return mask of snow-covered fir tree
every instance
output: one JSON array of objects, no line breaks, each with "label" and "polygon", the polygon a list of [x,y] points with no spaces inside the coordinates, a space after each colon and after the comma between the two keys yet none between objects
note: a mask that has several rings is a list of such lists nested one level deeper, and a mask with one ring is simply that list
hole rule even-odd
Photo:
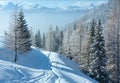
[{"label": "snow-covered fir tree", "polygon": [[5,33],[5,40],[4,44],[5,42],[5,47],[9,48],[10,49],[14,50],[14,56],[15,54],[14,59],[15,63],[17,60],[17,56],[18,58],[17,53],[18,51],[17,38],[18,40],[17,35],[17,24],[18,24],[17,20],[18,14],[17,16],[17,11],[16,9],[12,16],[10,24],[9,31]]},{"label": "snow-covered fir tree", "polygon": [[42,43],[40,30],[39,29],[35,35],[35,46],[39,48],[42,48]]},{"label": "snow-covered fir tree", "polygon": [[84,36],[83,31],[82,21],[81,24],[78,25],[76,22],[74,25],[74,30],[73,30],[71,35],[70,38],[70,44],[71,54],[75,61],[78,57],[79,55],[80,57],[81,51],[82,37],[83,34]]},{"label": "snow-covered fir tree", "polygon": [[91,66],[94,59],[94,52],[95,48],[93,49],[92,47],[94,43],[95,35],[95,31],[96,23],[93,19],[90,25],[90,29],[88,35],[88,40],[87,51],[87,55],[86,53],[87,57],[87,67],[86,71],[91,72],[91,70],[90,66]]},{"label": "snow-covered fir tree", "polygon": [[29,32],[27,23],[24,17],[24,15],[23,10],[20,10],[19,14],[18,12],[17,25],[16,29],[17,31],[17,41],[18,51],[21,53],[23,53],[29,50],[31,50],[31,44],[32,46],[31,41],[31,37],[30,32]]},{"label": "snow-covered fir tree", "polygon": [[102,28],[100,20],[95,29],[95,35],[94,39],[93,44],[92,43],[90,49],[92,49],[91,55],[92,53],[93,59],[92,64],[90,66],[90,76],[95,79],[101,83],[108,83],[108,74],[106,70],[106,63],[107,59],[106,56],[105,43],[102,31],[103,27]]},{"label": "snow-covered fir tree", "polygon": [[62,49],[62,44],[63,36],[63,32],[60,30],[59,30],[58,26],[56,26],[55,35],[56,48],[56,50],[55,51],[60,53]]},{"label": "snow-covered fir tree", "polygon": [[[82,30],[82,33],[81,35],[83,36],[82,41],[83,42],[81,46],[81,52],[77,62],[79,63],[82,71],[88,75],[91,73],[89,73],[90,71],[90,65],[92,65],[92,62],[94,58],[93,55],[93,49],[90,49],[91,45],[94,43],[95,33],[95,31],[96,23],[93,19],[89,25],[89,30],[87,27],[83,26],[84,28],[83,27],[84,30]],[[84,34],[83,32],[84,31]]]},{"label": "snow-covered fir tree", "polygon": [[59,48],[58,53],[62,54],[61,53],[63,52],[62,45],[63,37],[63,33],[62,29],[59,33]]},{"label": "snow-covered fir tree", "polygon": [[7,47],[13,50],[15,49],[15,40],[16,30],[15,30],[17,26],[17,10],[15,10],[12,15],[11,18],[10,25],[9,26],[9,30],[7,31],[5,31],[5,41],[4,44],[5,42],[5,47]]},{"label": "snow-covered fir tree", "polygon": [[32,27],[31,26],[29,31],[30,31],[31,38],[31,42],[34,47],[34,41],[35,43],[34,38],[34,32]]},{"label": "snow-covered fir tree", "polygon": [[56,26],[55,37],[56,46],[55,47],[56,50],[54,51],[58,52],[59,48],[59,36],[60,32],[58,26]]},{"label": "snow-covered fir tree", "polygon": [[43,33],[42,40],[42,48],[45,49],[45,33]]},{"label": "snow-covered fir tree", "polygon": [[71,31],[70,27],[67,27],[64,33],[63,39],[62,43],[63,42],[62,48],[63,50],[63,54],[65,55],[70,59],[72,59],[70,45],[70,41]]},{"label": "snow-covered fir tree", "polygon": [[47,34],[46,33],[45,42],[45,49],[51,52],[51,51],[55,51],[56,49],[55,50],[56,45],[55,38],[54,30],[53,32],[51,25]]}]

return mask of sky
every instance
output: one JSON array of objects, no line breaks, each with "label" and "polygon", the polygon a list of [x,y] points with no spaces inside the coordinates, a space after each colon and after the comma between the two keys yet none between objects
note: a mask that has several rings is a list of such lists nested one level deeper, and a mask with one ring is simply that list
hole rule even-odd
[{"label": "sky", "polygon": [[[32,12],[34,13],[30,13],[25,10],[25,18],[28,24],[28,26],[33,28],[33,31],[35,31],[39,29],[40,29],[41,32],[47,32],[48,28],[49,29],[50,24],[51,25],[54,27],[57,25],[61,27],[63,27],[63,26],[75,21],[76,20],[82,15],[81,12],[75,12],[73,9],[73,12],[68,12],[69,9],[67,9],[71,6],[80,8],[81,10],[85,10],[91,6],[91,4],[95,6],[97,6],[103,3],[107,2],[107,0],[0,0],[0,5],[2,5],[2,7],[1,8],[6,6],[9,2],[11,2],[15,5],[17,4],[21,5],[21,4],[23,5],[25,9],[29,9],[33,6],[36,5],[40,5],[37,7],[41,8],[39,7],[45,7],[51,9],[48,11],[50,12],[43,11],[37,12],[33,10]],[[11,19],[11,15],[13,12],[13,10],[5,10],[7,11],[0,9],[0,26],[2,29],[0,31],[0,35],[3,35],[5,30],[8,30],[9,24],[11,20],[9,19]],[[50,10],[53,8],[59,8],[65,11],[68,11],[63,13],[59,9],[56,13],[56,11],[51,13],[51,11],[55,11],[54,10]]]},{"label": "sky", "polygon": [[98,5],[108,0],[0,0],[0,4],[5,4],[9,2],[18,3],[37,3],[41,5],[41,6],[54,7],[62,7],[63,6],[64,7],[70,5],[77,5],[86,6],[90,3],[92,3]]}]

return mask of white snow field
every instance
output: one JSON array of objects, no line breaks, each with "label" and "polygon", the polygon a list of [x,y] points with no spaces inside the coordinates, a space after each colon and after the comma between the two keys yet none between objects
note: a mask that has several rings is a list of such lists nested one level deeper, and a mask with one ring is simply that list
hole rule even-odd
[{"label": "white snow field", "polygon": [[67,58],[62,55],[56,54],[58,53],[51,52],[51,53],[47,51],[41,51],[40,49],[32,47],[32,50],[29,52],[23,55],[18,54],[18,59],[16,63],[14,61],[14,52],[2,47],[0,47],[0,83],[99,83],[85,75],[81,72],[79,71],[78,66],[77,64],[72,61],[68,60]]}]

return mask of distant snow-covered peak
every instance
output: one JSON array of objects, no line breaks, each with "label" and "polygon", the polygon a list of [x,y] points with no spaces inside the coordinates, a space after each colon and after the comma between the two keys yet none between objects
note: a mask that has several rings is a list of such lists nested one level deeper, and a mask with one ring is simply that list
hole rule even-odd
[{"label": "distant snow-covered peak", "polygon": [[40,8],[39,7],[39,5],[34,3],[20,3],[16,6],[26,9]]},{"label": "distant snow-covered peak", "polygon": [[5,6],[4,4],[2,8],[5,9],[14,9],[18,6],[17,5],[11,2],[8,2]]}]

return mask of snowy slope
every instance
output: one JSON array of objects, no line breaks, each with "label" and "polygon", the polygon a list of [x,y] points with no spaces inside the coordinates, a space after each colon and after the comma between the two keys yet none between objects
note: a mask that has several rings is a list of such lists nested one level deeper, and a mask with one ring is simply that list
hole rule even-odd
[{"label": "snowy slope", "polygon": [[17,62],[18,63],[14,63],[13,55],[14,55],[13,51],[8,50],[4,48],[0,48],[0,83],[97,83],[97,82],[93,80],[79,71],[78,69],[78,65],[75,63],[71,61],[70,61],[65,57],[52,52],[51,53],[47,51],[40,51],[39,49],[35,48],[32,47],[32,51],[29,52],[23,55],[19,55],[18,54],[19,58]]},{"label": "snowy slope", "polygon": [[97,82],[93,80],[79,71],[78,64],[75,63],[69,60],[65,57],[61,55],[59,55],[56,53],[50,52],[52,53],[45,51],[42,52],[46,55],[49,55],[52,65],[52,67],[51,67],[53,72],[58,76],[58,80],[57,78],[56,83],[97,83]]}]

